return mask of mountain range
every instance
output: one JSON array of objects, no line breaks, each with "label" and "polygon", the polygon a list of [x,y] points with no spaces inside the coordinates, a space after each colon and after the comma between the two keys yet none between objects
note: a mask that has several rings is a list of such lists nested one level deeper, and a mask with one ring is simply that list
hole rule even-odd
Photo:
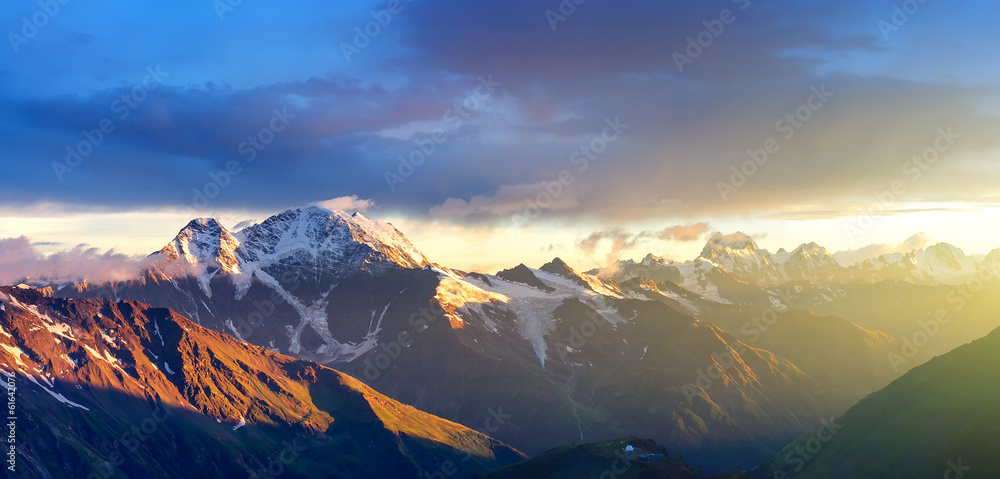
[{"label": "mountain range", "polygon": [[[756,466],[797,437],[814,430],[917,365],[1000,326],[988,312],[999,306],[993,294],[965,294],[969,281],[980,281],[979,292],[1000,290],[988,267],[1000,263],[1000,251],[978,259],[944,243],[906,254],[888,255],[842,268],[827,250],[813,243],[773,254],[760,249],[748,235],[712,235],[699,258],[682,264],[649,255],[640,262],[622,261],[609,267],[580,273],[558,258],[535,269],[523,264],[493,274],[467,273],[432,262],[391,224],[312,206],[287,211],[233,233],[213,219],[194,219],[160,250],[147,257],[142,274],[132,280],[99,284],[27,280],[41,295],[92,301],[135,301],[171,310],[201,326],[252,344],[266,357],[291,357],[352,375],[358,388],[371,388],[398,402],[489,434],[510,461],[522,451],[534,455],[571,442],[602,441],[630,435],[651,438],[708,473],[740,471]],[[939,324],[933,339],[916,348],[912,341],[938,310],[947,308],[952,325]],[[260,424],[245,411],[242,420],[232,414],[217,419]],[[965,303],[956,309],[954,293]]]},{"label": "mountain range", "polygon": [[[1000,296],[990,292],[1000,291],[1000,248],[982,256],[969,256],[956,247],[943,242],[906,253],[885,254],[848,267],[841,266],[827,250],[813,243],[803,244],[789,253],[783,250],[773,254],[761,248],[748,236],[736,233],[731,235],[714,234],[697,259],[684,262],[671,261],[650,254],[638,262],[627,260],[590,272],[624,284],[634,279],[644,291],[657,284],[656,298],[669,302],[676,308],[712,322],[743,339],[762,337],[773,341],[784,322],[773,328],[770,319],[761,328],[759,319],[748,328],[747,319],[781,316],[786,312],[797,310],[809,311],[818,317],[845,320],[870,331],[887,333],[896,355],[907,352],[906,369],[982,336],[1000,326],[1000,319],[989,313],[1000,308]],[[916,349],[906,343],[938,317],[946,318],[927,343]],[[894,375],[906,371],[894,366]]]},{"label": "mountain range", "polygon": [[[742,233],[727,235],[717,233],[710,237],[701,254],[692,261],[676,262],[650,254],[638,262],[631,260],[620,261],[608,268],[596,269],[592,273],[626,279],[639,276],[660,281],[671,281],[701,295],[720,302],[732,302],[739,300],[727,295],[726,282],[735,279],[741,282],[767,288],[779,287],[790,282],[802,280],[836,284],[849,283],[874,283],[888,281],[897,281],[921,285],[960,285],[969,281],[985,268],[995,269],[1000,262],[1000,247],[981,257],[968,256],[960,249],[946,243],[940,243],[906,253],[883,254],[847,267],[841,265],[827,249],[815,243],[803,244],[789,252],[782,249],[775,253],[759,248],[752,238]],[[772,304],[766,306],[783,306],[778,296],[772,296]]]},{"label": "mountain range", "polygon": [[[395,399],[459,423],[479,427],[497,416],[510,418],[490,435],[532,454],[570,441],[617,436],[634,430],[658,438],[698,464],[716,463],[718,470],[745,467],[758,462],[824,414],[848,407],[850,398],[831,392],[783,358],[748,346],[713,325],[660,303],[636,299],[614,282],[576,272],[558,259],[536,270],[523,265],[492,275],[468,274],[431,263],[392,226],[351,215],[310,207],[285,212],[233,234],[209,218],[191,221],[167,246],[150,256],[148,269],[137,280],[99,285],[70,285],[53,291],[59,297],[129,298],[177,311],[204,326],[280,353],[337,367]],[[708,380],[704,371],[720,361],[732,362],[718,379]],[[714,459],[719,448],[728,452],[723,462]]]}]

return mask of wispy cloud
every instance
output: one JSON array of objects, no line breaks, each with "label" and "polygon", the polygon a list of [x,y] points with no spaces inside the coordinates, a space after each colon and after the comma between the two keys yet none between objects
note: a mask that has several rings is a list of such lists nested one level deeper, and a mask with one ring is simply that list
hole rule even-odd
[{"label": "wispy cloud", "polygon": [[25,236],[14,238],[0,239],[0,282],[9,283],[26,279],[75,280],[84,280],[95,282],[122,280],[134,278],[141,269],[143,257],[124,254],[111,250],[104,251],[87,245],[79,245],[69,250],[48,254],[43,253]]},{"label": "wispy cloud", "polygon": [[883,254],[900,253],[908,253],[915,250],[923,249],[932,244],[932,240],[924,233],[920,232],[897,244],[871,244],[857,249],[840,251],[833,253],[834,258],[843,266],[850,266],[869,259],[876,258]]},{"label": "wispy cloud", "polygon": [[334,211],[359,211],[363,212],[376,205],[373,199],[362,199],[355,195],[350,196],[345,196],[317,202],[313,203],[314,205]]},{"label": "wispy cloud", "polygon": [[657,235],[660,239],[669,241],[690,242],[699,241],[703,239],[710,229],[710,225],[706,222],[701,222],[684,225],[678,225],[666,228],[659,232]]}]

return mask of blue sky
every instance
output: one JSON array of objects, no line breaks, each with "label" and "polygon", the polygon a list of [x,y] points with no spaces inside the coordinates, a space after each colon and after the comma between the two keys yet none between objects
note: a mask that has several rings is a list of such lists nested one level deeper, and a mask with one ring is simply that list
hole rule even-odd
[{"label": "blue sky", "polygon": [[[871,243],[898,244],[920,231],[981,254],[996,246],[999,161],[1000,66],[993,60],[1000,40],[993,24],[1000,6],[985,3],[928,1],[597,1],[428,1],[268,4],[246,0],[230,9],[207,0],[149,4],[70,0],[51,15],[37,2],[15,2],[0,13],[0,28],[7,41],[0,50],[0,237],[27,236],[52,251],[85,243],[135,254],[157,249],[193,216],[217,216],[230,225],[312,202],[351,196],[373,218],[392,220],[434,259],[466,269],[542,260],[557,253],[587,268],[610,255],[641,256],[649,251],[686,260],[700,250],[704,236],[682,240],[665,233],[672,226],[704,224],[703,232],[744,230],[772,250],[814,240],[834,250],[856,249]],[[732,174],[770,139],[777,149],[742,182]],[[935,161],[917,172],[907,162],[936,146]],[[866,211],[875,219],[859,232],[850,229]],[[901,186],[890,202],[874,194],[891,190],[895,181]],[[833,93],[821,103],[809,97],[819,90]],[[938,141],[941,129],[952,132],[948,144]],[[44,25],[25,30],[24,19]],[[678,68],[678,53],[691,59]],[[700,34],[704,45],[688,48]],[[400,157],[420,163],[400,166]]]}]

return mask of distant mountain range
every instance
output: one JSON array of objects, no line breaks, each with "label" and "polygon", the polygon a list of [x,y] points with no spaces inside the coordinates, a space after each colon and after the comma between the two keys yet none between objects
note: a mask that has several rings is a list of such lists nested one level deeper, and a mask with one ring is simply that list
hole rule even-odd
[{"label": "distant mountain range", "polygon": [[[815,243],[802,244],[789,253],[783,249],[774,254],[759,248],[752,238],[741,233],[727,235],[717,234],[711,237],[698,258],[684,262],[671,261],[650,254],[638,262],[631,260],[620,261],[611,268],[594,270],[590,273],[610,276],[620,280],[639,276],[659,281],[670,281],[708,298],[721,302],[732,302],[719,287],[724,289],[727,278],[767,288],[780,286],[789,282],[802,280],[832,283],[874,283],[886,281],[897,281],[923,285],[960,285],[974,278],[983,268],[1000,269],[1000,248],[981,258],[967,256],[961,249],[943,242],[907,253],[884,254],[848,267],[841,266],[827,249]],[[774,296],[774,306],[780,306],[780,298]]]},{"label": "distant mountain range", "polygon": [[[44,293],[66,298],[128,299],[171,309],[203,326],[270,351],[337,368],[397,401],[480,430],[526,453],[536,454],[573,441],[591,442],[632,435],[651,438],[710,474],[751,468],[803,433],[809,432],[918,364],[1000,326],[987,312],[1000,305],[1000,295],[968,293],[962,308],[956,308],[950,295],[970,281],[980,277],[980,291],[1000,290],[985,268],[1000,263],[1000,251],[977,259],[945,244],[901,255],[887,255],[845,269],[825,249],[813,243],[771,254],[743,234],[712,236],[698,259],[680,264],[649,255],[640,262],[624,261],[605,269],[579,273],[558,258],[535,269],[522,264],[493,274],[467,273],[434,263],[392,225],[316,207],[289,210],[232,234],[213,219],[194,219],[167,245],[147,259],[147,268],[134,280],[100,284],[28,281]],[[954,321],[917,349],[911,339],[937,310],[946,308]]]},{"label": "distant mountain range", "polygon": [[[621,261],[611,267],[589,271],[622,284],[634,284],[647,296],[666,302],[677,309],[717,324],[741,339],[754,341],[760,336],[773,351],[786,355],[795,344],[776,344],[786,323],[760,325],[760,319],[747,323],[755,318],[784,316],[787,311],[802,310],[818,315],[820,324],[827,316],[839,321],[846,320],[868,330],[888,333],[891,344],[885,345],[897,352],[910,351],[903,370],[893,367],[895,374],[984,335],[1000,326],[1000,319],[991,313],[1000,308],[1000,248],[982,257],[969,256],[954,246],[941,243],[907,253],[886,254],[845,268],[839,265],[828,251],[814,243],[804,244],[789,253],[783,250],[773,254],[758,247],[749,236],[738,233],[728,236],[714,235],[697,259],[685,262],[673,262],[649,254],[641,261]],[[936,329],[934,337],[918,349],[906,344],[935,317],[946,318],[947,326]]]}]

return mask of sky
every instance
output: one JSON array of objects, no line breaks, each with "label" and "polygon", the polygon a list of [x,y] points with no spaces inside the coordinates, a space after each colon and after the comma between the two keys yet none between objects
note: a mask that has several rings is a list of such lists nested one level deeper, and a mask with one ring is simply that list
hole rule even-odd
[{"label": "sky", "polygon": [[193,217],[215,217],[230,229],[294,207],[325,201],[394,224],[434,261],[453,267],[491,272],[523,262],[535,268],[556,255],[583,269],[650,253],[682,260],[695,258],[710,234],[743,231],[772,251],[814,241],[851,258],[945,241],[980,255],[1000,246],[1000,64],[994,61],[1000,35],[993,23],[1000,6],[988,2],[687,0],[683,1],[475,0],[269,3],[229,0],[131,4],[70,1],[11,3],[0,14],[0,167],[0,253],[109,273],[120,261],[160,249]]}]

